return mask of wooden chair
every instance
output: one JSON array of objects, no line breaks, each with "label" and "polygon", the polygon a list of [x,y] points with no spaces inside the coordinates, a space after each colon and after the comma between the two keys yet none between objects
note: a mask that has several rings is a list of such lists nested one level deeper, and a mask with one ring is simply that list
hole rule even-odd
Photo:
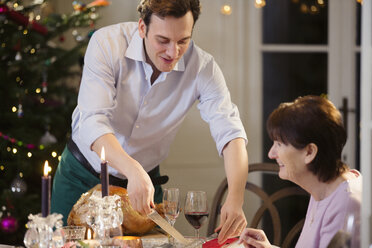
[{"label": "wooden chair", "polygon": [[[288,187],[282,188],[271,194],[266,193],[262,188],[250,182],[247,182],[245,188],[249,191],[258,196],[262,202],[261,206],[259,207],[251,221],[247,220],[250,227],[257,228],[267,209],[273,226],[273,238],[268,237],[272,244],[285,248],[290,246],[293,240],[301,231],[305,220],[305,216],[293,226],[283,240],[281,243],[282,235],[282,225],[280,215],[275,203],[280,200],[292,196],[299,196],[304,197],[308,202],[309,194],[299,186],[295,185]],[[212,234],[217,226],[217,221],[218,221],[223,198],[226,193],[228,187],[226,177],[221,183],[214,197],[210,214],[207,232],[208,236]],[[260,172],[274,174],[278,175],[279,168],[277,164],[269,163],[256,163],[249,165],[249,173],[256,172]]]},{"label": "wooden chair", "polygon": [[338,231],[332,239],[328,245],[327,248],[340,248],[355,247],[351,245],[351,235],[343,231]]}]

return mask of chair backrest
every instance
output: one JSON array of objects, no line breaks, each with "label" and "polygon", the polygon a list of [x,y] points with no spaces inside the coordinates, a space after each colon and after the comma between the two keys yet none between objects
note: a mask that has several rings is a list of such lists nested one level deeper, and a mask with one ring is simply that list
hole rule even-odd
[{"label": "chair backrest", "polygon": [[[273,236],[272,243],[283,248],[291,246],[292,241],[299,233],[302,229],[304,222],[305,216],[293,226],[282,241],[282,224],[278,209],[275,205],[276,202],[287,197],[300,196],[304,197],[308,199],[309,195],[307,192],[297,185],[292,185],[289,187],[282,188],[271,194],[266,193],[262,188],[250,182],[246,182],[246,189],[259,197],[262,203],[254,215],[253,219],[250,222],[248,219],[248,225],[253,228],[257,228],[266,211],[268,211],[270,216],[273,227]],[[210,214],[207,232],[208,236],[212,234],[217,226],[218,221],[223,198],[227,191],[228,186],[226,177],[221,183],[217,191],[214,196]],[[249,165],[249,173],[256,172],[260,172],[273,174],[278,174],[279,168],[277,164],[271,163],[256,163]]]},{"label": "chair backrest", "polygon": [[328,248],[338,248],[355,247],[351,245],[351,235],[341,230],[337,232],[331,240],[327,247]]}]

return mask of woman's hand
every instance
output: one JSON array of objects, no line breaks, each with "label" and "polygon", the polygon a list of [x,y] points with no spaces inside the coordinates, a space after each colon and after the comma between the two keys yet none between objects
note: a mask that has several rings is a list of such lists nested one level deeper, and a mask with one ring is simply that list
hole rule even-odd
[{"label": "woman's hand", "polygon": [[265,234],[262,230],[250,228],[246,228],[241,234],[239,240],[239,244],[243,243],[246,248],[270,248],[272,247]]}]

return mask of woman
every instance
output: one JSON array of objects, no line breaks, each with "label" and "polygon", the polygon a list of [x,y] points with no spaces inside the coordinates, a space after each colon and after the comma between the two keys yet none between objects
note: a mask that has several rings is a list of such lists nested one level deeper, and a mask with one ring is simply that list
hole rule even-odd
[{"label": "woman", "polygon": [[[359,171],[349,169],[341,160],[341,154],[346,141],[346,134],[340,113],[330,101],[324,98],[316,96],[305,96],[297,99],[291,103],[283,103],[270,115],[267,124],[267,130],[270,137],[274,142],[268,154],[270,159],[275,159],[279,166],[279,178],[289,180],[297,184],[307,191],[311,196],[304,225],[296,247],[308,247],[319,248],[326,247],[337,232],[343,229],[346,219],[350,216],[354,217],[356,243],[352,247],[359,247],[359,225],[362,183]],[[247,227],[241,234],[239,243],[243,243],[245,247],[272,247],[263,231]]]}]

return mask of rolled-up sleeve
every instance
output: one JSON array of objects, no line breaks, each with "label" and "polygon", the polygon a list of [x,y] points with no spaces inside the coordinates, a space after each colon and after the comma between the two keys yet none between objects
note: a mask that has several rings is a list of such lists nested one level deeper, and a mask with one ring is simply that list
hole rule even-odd
[{"label": "rolled-up sleeve", "polygon": [[78,135],[80,140],[89,147],[96,139],[105,134],[114,132],[111,126],[110,121],[115,103],[115,96],[116,92],[115,85],[115,76],[113,70],[112,61],[110,55],[112,53],[109,40],[98,40],[97,31],[92,37],[90,41],[86,52],[83,72],[78,99],[77,113],[73,113],[79,115],[77,119],[79,128],[78,129]]},{"label": "rolled-up sleeve", "polygon": [[222,156],[222,151],[225,145],[230,141],[236,138],[244,138],[247,145],[247,137],[243,125],[239,116],[239,112],[237,106],[233,103],[232,103],[229,91],[222,73],[216,62],[213,59],[201,70],[198,82],[199,100],[198,108],[200,112],[202,119],[209,124],[211,134],[216,144],[219,155]]}]

